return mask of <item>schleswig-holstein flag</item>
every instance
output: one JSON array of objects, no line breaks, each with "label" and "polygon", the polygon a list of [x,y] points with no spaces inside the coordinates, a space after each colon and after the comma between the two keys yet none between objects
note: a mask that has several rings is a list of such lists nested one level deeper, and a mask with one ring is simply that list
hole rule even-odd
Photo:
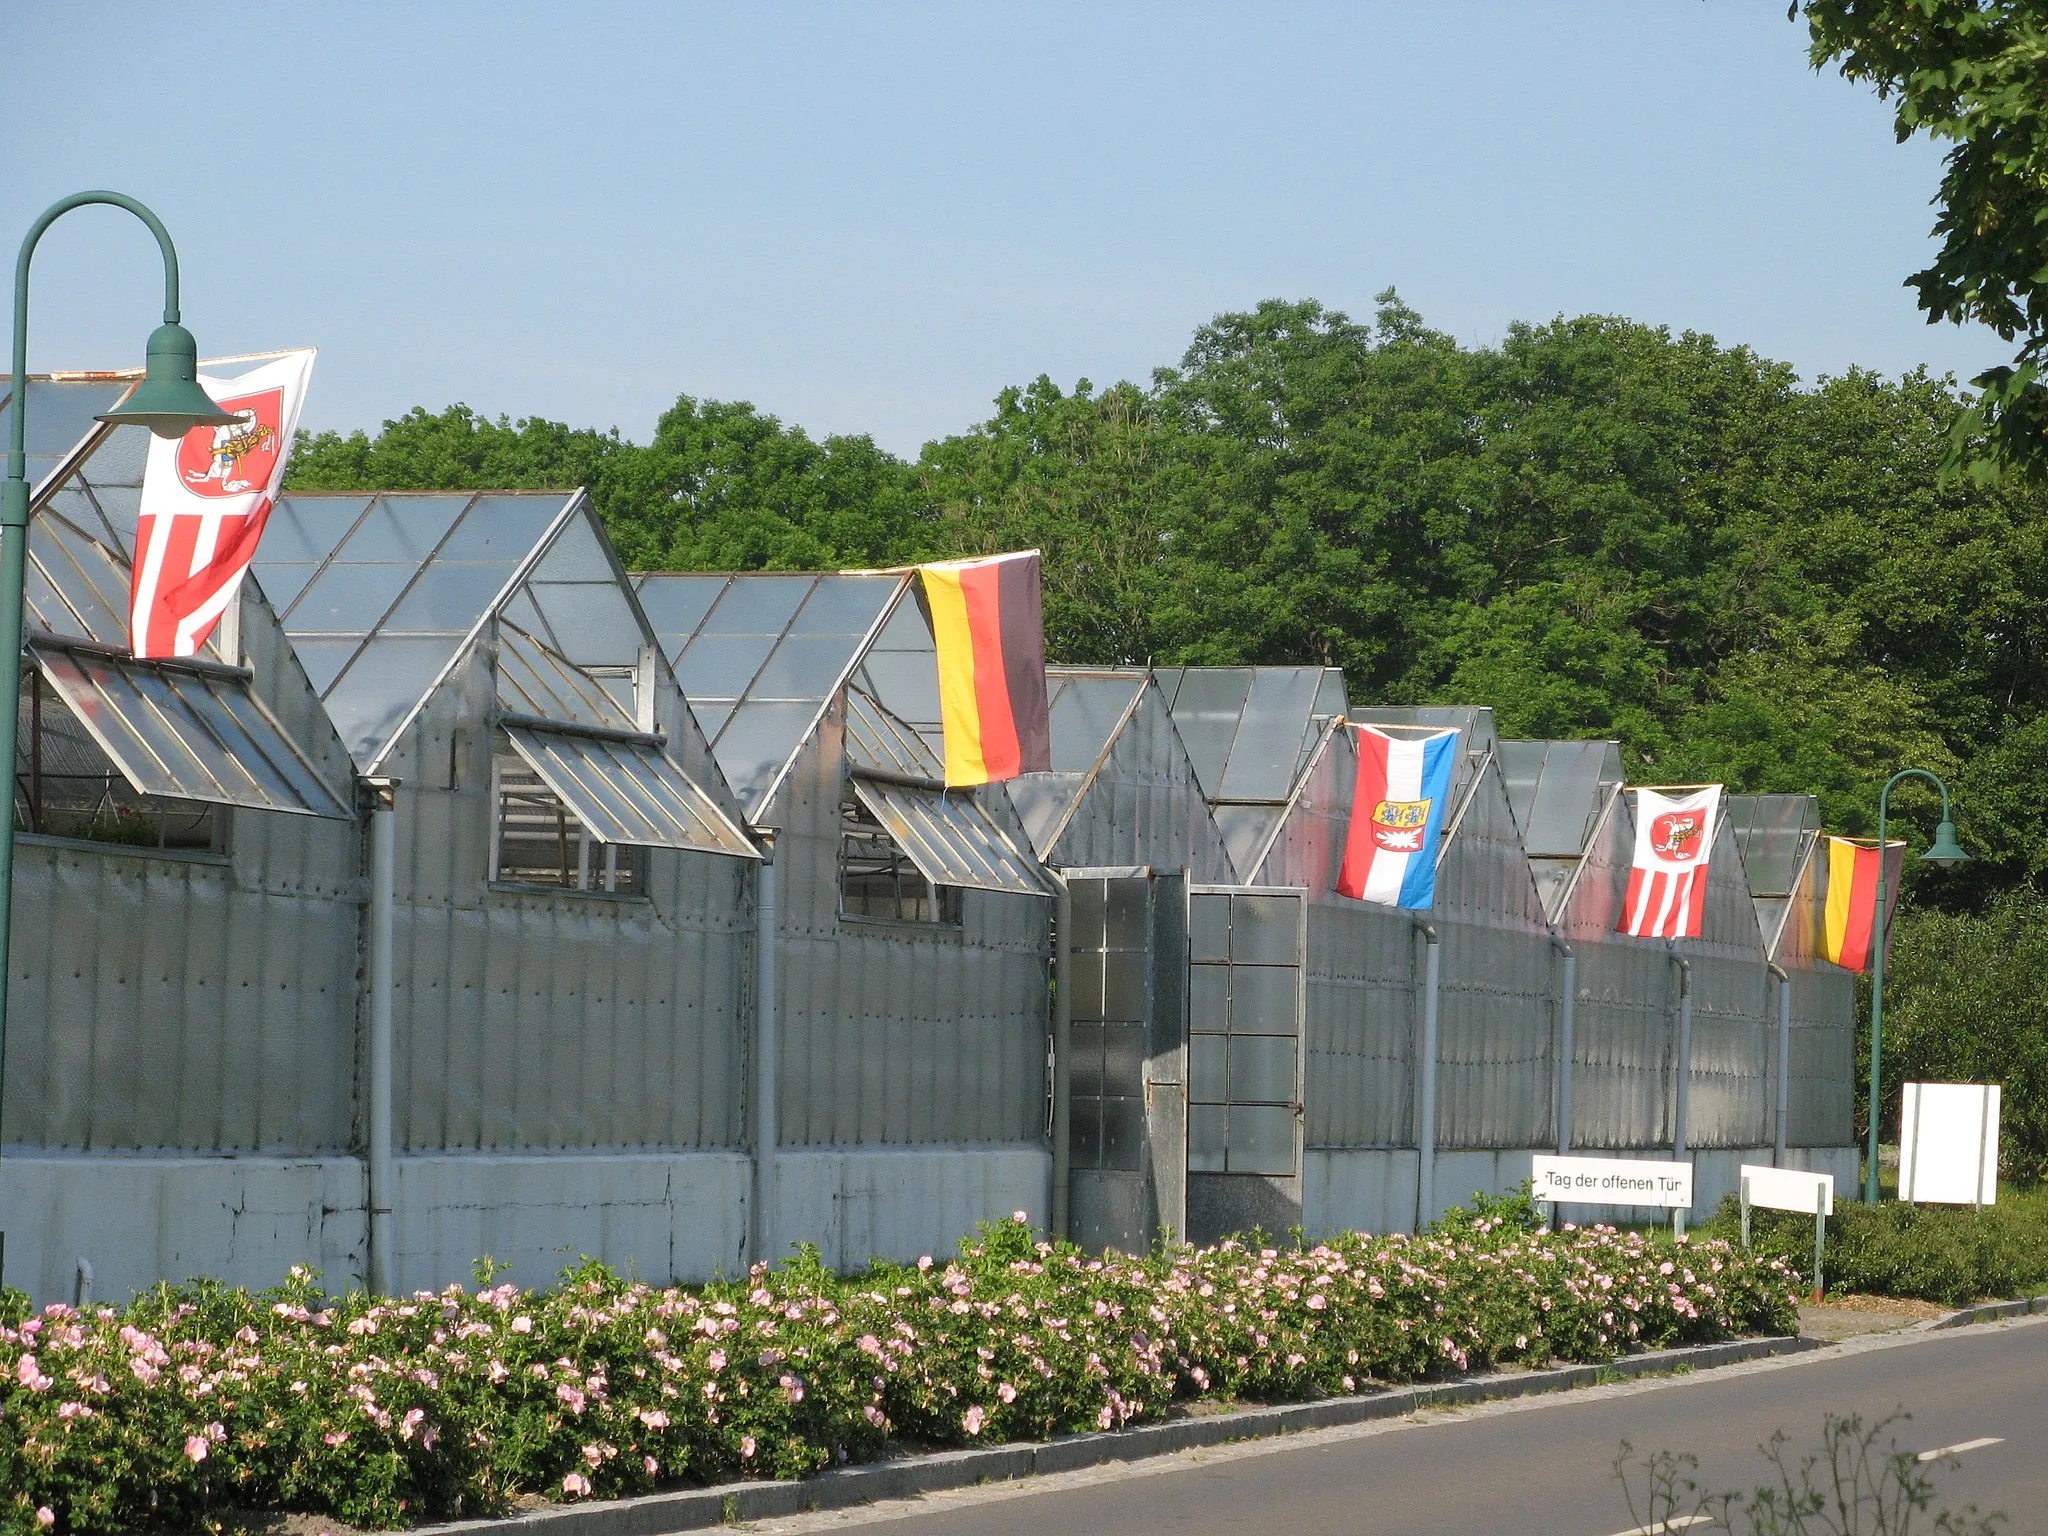
[{"label": "schleswig-holstein flag", "polygon": [[1433,906],[1437,853],[1449,797],[1459,735],[1456,729],[1402,736],[1370,725],[1355,725],[1358,763],[1345,855],[1336,886],[1340,895],[1409,910],[1427,910]]}]

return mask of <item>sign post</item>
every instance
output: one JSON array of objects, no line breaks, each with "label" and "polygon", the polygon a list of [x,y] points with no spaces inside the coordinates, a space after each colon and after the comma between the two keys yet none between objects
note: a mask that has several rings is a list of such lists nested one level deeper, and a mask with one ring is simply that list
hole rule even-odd
[{"label": "sign post", "polygon": [[1815,1223],[1811,1299],[1818,1304],[1824,1292],[1823,1267],[1826,1217],[1832,1212],[1833,1175],[1758,1165],[1740,1166],[1742,1243],[1746,1253],[1750,1246],[1750,1213],[1752,1206],[1798,1212],[1812,1211]]}]

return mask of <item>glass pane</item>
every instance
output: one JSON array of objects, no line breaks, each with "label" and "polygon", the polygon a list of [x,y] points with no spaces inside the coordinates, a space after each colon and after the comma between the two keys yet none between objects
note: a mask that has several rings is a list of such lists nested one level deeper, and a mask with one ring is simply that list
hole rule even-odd
[{"label": "glass pane", "polygon": [[1142,1024],[1111,1024],[1103,1025],[1104,1068],[1104,1092],[1131,1096],[1142,1095],[1144,1087],[1145,1047],[1146,1030]]},{"label": "glass pane", "polygon": [[367,496],[309,496],[301,494],[284,496],[274,505],[260,542],[256,565],[260,574],[270,563],[321,562],[332,552],[371,501]]},{"label": "glass pane", "polygon": [[1144,1137],[1142,1102],[1139,1098],[1116,1097],[1101,1099],[1102,1129],[1102,1165],[1106,1170],[1137,1171],[1142,1168]]},{"label": "glass pane", "polygon": [[660,634],[671,657],[697,628],[730,579],[722,576],[679,576],[653,575],[641,579],[637,589],[642,606],[653,628]]},{"label": "glass pane", "polygon": [[1298,921],[1300,906],[1296,898],[1285,896],[1241,896],[1232,897],[1231,932],[1231,959],[1240,963],[1293,965],[1297,960]]},{"label": "glass pane", "polygon": [[381,628],[386,632],[466,632],[487,609],[503,586],[510,573],[504,566],[434,562],[428,565]]},{"label": "glass pane", "polygon": [[733,711],[734,706],[729,703],[702,703],[692,699],[690,703],[691,710],[707,742],[714,739]]},{"label": "glass pane", "polygon": [[1081,952],[1070,958],[1070,979],[1073,990],[1072,1017],[1076,1020],[1100,1020],[1103,1016],[1103,958],[1099,953]]},{"label": "glass pane", "polygon": [[1318,668],[1260,667],[1253,672],[1250,695],[1231,748],[1218,798],[1284,800],[1292,787],[1303,736],[1310,721],[1321,676]]},{"label": "glass pane", "polygon": [[[303,804],[311,787],[290,772],[296,754],[285,753],[271,731],[262,727],[252,705],[244,718],[237,715],[199,678],[176,678],[173,686],[188,710],[205,727],[263,802],[279,806]],[[216,778],[232,785],[236,779],[211,757],[208,765]],[[283,762],[271,761],[273,751]],[[188,738],[197,734],[186,730]]]},{"label": "glass pane", "polygon": [[525,495],[482,495],[454,529],[440,550],[439,558],[446,560],[516,563],[529,552],[565,506],[565,498],[554,492]]},{"label": "glass pane", "polygon": [[374,639],[325,695],[330,717],[360,766],[367,766],[376,748],[382,747],[405,714],[425,695],[437,674],[453,655],[460,641],[456,637]]},{"label": "glass pane", "polygon": [[1226,1141],[1228,1112],[1222,1105],[1190,1105],[1188,1113],[1188,1167],[1190,1172],[1226,1172]]},{"label": "glass pane", "polygon": [[1228,1027],[1227,1001],[1230,970],[1222,965],[1198,965],[1190,966],[1190,1028],[1196,1031],[1225,1032]]},{"label": "glass pane", "polygon": [[1070,1100],[1070,1145],[1072,1166],[1083,1169],[1094,1169],[1100,1167],[1102,1138],[1101,1121],[1101,1100],[1076,1096]]},{"label": "glass pane", "polygon": [[1189,922],[1190,958],[1197,962],[1224,962],[1230,958],[1229,941],[1229,914],[1230,898],[1226,895],[1197,893],[1190,897]]},{"label": "glass pane", "polygon": [[749,575],[735,578],[731,586],[702,625],[705,635],[720,634],[780,635],[818,578],[813,575]]},{"label": "glass pane", "polygon": [[316,693],[324,694],[362,642],[357,636],[344,637],[311,637],[294,639],[293,647]]},{"label": "glass pane", "polygon": [[1295,1041],[1285,1036],[1234,1036],[1228,1039],[1230,1051],[1229,1099],[1234,1103],[1245,1102],[1292,1103],[1296,1087]]},{"label": "glass pane", "polygon": [[1072,921],[1071,947],[1093,949],[1102,948],[1106,882],[1099,879],[1077,879],[1070,884],[1070,898]]},{"label": "glass pane", "polygon": [[1106,919],[1106,948],[1142,950],[1148,948],[1150,939],[1149,880],[1142,878],[1128,878],[1111,881],[1108,892]]},{"label": "glass pane", "polygon": [[234,720],[253,750],[260,750],[270,766],[267,771],[282,779],[288,788],[279,799],[280,804],[296,803],[325,814],[348,815],[347,807],[340,803],[313,767],[270,719],[266,718],[251,695],[240,685],[216,684],[208,692],[213,707]]},{"label": "glass pane", "polygon": [[1104,1018],[1143,1023],[1148,1017],[1148,987],[1149,957],[1141,952],[1121,951],[1108,953],[1104,958]]},{"label": "glass pane", "polygon": [[643,637],[624,592],[613,582],[598,584],[533,583],[530,589],[565,656],[579,665],[631,665],[636,662]]},{"label": "glass pane", "polygon": [[807,704],[769,702],[743,704],[721,732],[714,751],[721,770],[742,802],[751,805],[757,795],[764,794],[775,774],[796,750],[817,708]]},{"label": "glass pane", "polygon": [[1228,1109],[1229,1131],[1228,1172],[1288,1176],[1294,1174],[1294,1114],[1290,1107],[1246,1107],[1233,1105]]},{"label": "glass pane", "polygon": [[696,639],[674,663],[677,680],[687,697],[737,698],[743,695],[775,643],[773,636],[706,636]]},{"label": "glass pane", "polygon": [[1100,1024],[1075,1022],[1070,1029],[1070,1095],[1099,1097],[1103,1091],[1103,1028]]},{"label": "glass pane", "polygon": [[289,633],[321,632],[364,634],[377,627],[418,567],[407,565],[336,565],[329,566],[303,593],[287,614],[286,626]]},{"label": "glass pane", "polygon": [[616,588],[616,573],[598,540],[597,532],[588,516],[579,515],[568,518],[535,571],[536,579],[543,583],[594,583]]},{"label": "glass pane", "polygon": [[266,598],[274,609],[280,613],[290,606],[319,567],[311,563],[286,563],[266,562],[254,567],[252,573]]},{"label": "glass pane", "polygon": [[920,652],[886,653],[871,651],[866,657],[862,668],[877,698],[898,717],[917,727],[936,723],[940,718],[935,654],[929,650]]},{"label": "glass pane", "polygon": [[1231,968],[1231,999],[1230,1028],[1233,1033],[1292,1034],[1296,1032],[1297,981],[1300,973],[1296,968],[1236,966]]},{"label": "glass pane", "polygon": [[790,636],[777,645],[749,690],[754,697],[821,699],[831,692],[854,657],[857,641],[843,636]]},{"label": "glass pane", "polygon": [[826,576],[819,580],[790,627],[793,635],[864,635],[871,629],[898,583],[894,577]]},{"label": "glass pane", "polygon": [[468,500],[467,496],[428,496],[381,497],[341,546],[335,559],[347,564],[399,562],[416,566],[428,559]]},{"label": "glass pane", "polygon": [[1228,1036],[1202,1034],[1191,1036],[1189,1050],[1190,1075],[1189,1092],[1191,1100],[1221,1104],[1227,1097],[1227,1082],[1226,1075]]}]

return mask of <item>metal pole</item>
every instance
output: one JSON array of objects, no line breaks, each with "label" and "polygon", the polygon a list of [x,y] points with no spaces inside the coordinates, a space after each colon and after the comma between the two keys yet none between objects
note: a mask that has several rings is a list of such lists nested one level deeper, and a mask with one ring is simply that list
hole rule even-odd
[{"label": "metal pole", "polygon": [[1772,962],[1767,969],[1778,981],[1778,1005],[1777,1055],[1774,1121],[1774,1166],[1784,1167],[1787,1151],[1787,1128],[1789,1096],[1790,978],[1788,972]]},{"label": "metal pole", "polygon": [[[4,1101],[5,1037],[11,957],[12,870],[15,846],[12,786],[18,742],[18,713],[27,534],[31,500],[26,479],[25,432],[29,274],[33,252],[43,233],[58,217],[82,205],[105,204],[122,208],[138,217],[155,235],[162,255],[165,281],[164,323],[175,324],[180,319],[178,267],[175,249],[161,221],[141,203],[120,193],[88,190],[53,203],[31,226],[20,248],[15,269],[9,443],[6,480],[0,490],[0,666],[10,681],[5,709],[0,709],[0,758],[10,786],[8,811],[0,820],[0,1101]],[[4,1276],[5,1235],[0,1231],[0,1276]]]},{"label": "metal pole", "polygon": [[1436,1085],[1440,951],[1438,934],[1432,923],[1416,922],[1415,927],[1426,939],[1425,992],[1421,1036],[1419,1047],[1418,1172],[1416,1230],[1420,1231],[1435,1216]]},{"label": "metal pole", "polygon": [[368,1284],[373,1295],[395,1295],[392,1211],[395,1203],[392,1118],[393,1020],[393,918],[395,890],[395,779],[372,780],[371,871],[367,976],[369,993],[368,1048]]},{"label": "metal pole", "polygon": [[1825,1230],[1826,1185],[1816,1182],[1815,1242],[1811,1301],[1817,1305],[1822,1302],[1824,1291],[1823,1267]]},{"label": "metal pole", "polygon": [[766,841],[757,870],[756,938],[757,946],[755,1058],[755,1122],[750,1263],[768,1261],[773,1235],[774,1164],[778,1138],[778,1047],[776,991],[777,887],[773,842]]},{"label": "metal pole", "polygon": [[1575,1049],[1575,953],[1572,946],[1553,937],[1551,941],[1563,954],[1563,967],[1558,1070],[1557,1147],[1559,1155],[1569,1155],[1574,1125],[1573,1074]]},{"label": "metal pole", "polygon": [[[1691,1075],[1692,998],[1689,961],[1675,953],[1675,945],[1671,958],[1679,969],[1681,985],[1674,1078],[1673,1162],[1685,1162],[1687,1157],[1690,1083]],[[1673,1215],[1674,1236],[1684,1236],[1688,1212],[1675,1208]]]},{"label": "metal pole", "polygon": [[1905,777],[1925,777],[1940,791],[1943,823],[1952,821],[1948,787],[1939,777],[1926,769],[1906,768],[1892,775],[1881,789],[1878,816],[1878,874],[1875,905],[1872,916],[1872,1012],[1868,1090],[1868,1127],[1864,1195],[1865,1204],[1878,1204],[1878,1166],[1881,1080],[1880,1073],[1883,975],[1888,924],[1886,867],[1888,796],[1891,788]]},{"label": "metal pole", "polygon": [[1056,887],[1054,926],[1054,1011],[1053,1018],[1051,1191],[1050,1206],[1052,1235],[1060,1240],[1070,1237],[1071,1032],[1072,1016],[1072,903],[1068,883],[1058,871],[1047,870]]}]

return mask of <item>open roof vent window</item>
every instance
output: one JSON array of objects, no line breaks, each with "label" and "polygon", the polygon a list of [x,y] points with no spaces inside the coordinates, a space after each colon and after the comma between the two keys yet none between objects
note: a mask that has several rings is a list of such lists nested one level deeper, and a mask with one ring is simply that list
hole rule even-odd
[{"label": "open roof vent window", "polygon": [[21,681],[14,787],[14,813],[16,830],[141,848],[205,852],[222,852],[223,821],[213,805],[197,801],[139,793],[38,670],[30,669]]},{"label": "open roof vent window", "polygon": [[933,885],[856,795],[849,793],[842,802],[840,853],[841,912],[844,917],[953,925],[962,921],[959,888]]},{"label": "open roof vent window", "polygon": [[492,880],[501,884],[613,894],[637,894],[640,890],[639,852],[634,845],[602,841],[517,753],[501,751],[494,760],[496,823]]}]

